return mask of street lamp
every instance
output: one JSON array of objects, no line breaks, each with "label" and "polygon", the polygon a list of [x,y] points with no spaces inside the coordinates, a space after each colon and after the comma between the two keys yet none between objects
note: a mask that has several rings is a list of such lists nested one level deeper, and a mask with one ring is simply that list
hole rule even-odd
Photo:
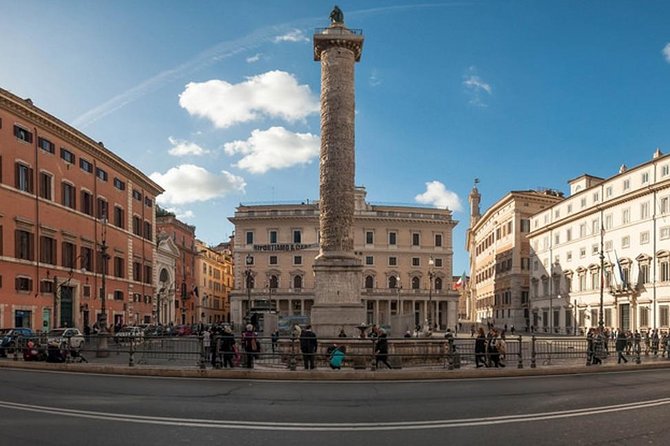
[{"label": "street lamp", "polygon": [[251,267],[253,263],[253,256],[247,254],[245,261],[245,265],[246,267],[245,272],[245,276],[247,292],[247,311],[246,320],[249,324],[251,320],[251,290],[252,276]]},{"label": "street lamp", "polygon": [[109,356],[109,353],[107,341],[107,325],[106,302],[106,281],[107,261],[109,257],[107,253],[108,247],[106,241],[106,228],[107,220],[103,215],[102,223],[103,227],[102,234],[102,239],[100,248],[102,264],[101,273],[101,312],[98,318],[99,333],[98,334],[98,347],[96,351],[96,357],[105,357]]},{"label": "street lamp", "polygon": [[429,330],[433,330],[432,319],[432,292],[433,278],[435,274],[433,271],[434,260],[432,256],[430,256],[428,262],[429,268],[428,272],[429,282],[429,301],[428,316],[428,320]]},{"label": "street lamp", "polygon": [[604,330],[604,314],[603,304],[604,274],[604,238],[605,230],[601,223],[600,240],[600,298],[599,321],[598,323],[601,334]]}]

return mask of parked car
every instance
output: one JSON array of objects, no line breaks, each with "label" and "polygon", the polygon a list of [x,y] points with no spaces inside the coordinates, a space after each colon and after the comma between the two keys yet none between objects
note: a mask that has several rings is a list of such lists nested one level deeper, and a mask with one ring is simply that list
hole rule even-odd
[{"label": "parked car", "polygon": [[120,329],[114,336],[114,341],[117,343],[127,342],[134,341],[140,341],[144,335],[144,331],[140,327],[134,326],[127,326]]},{"label": "parked car", "polygon": [[13,354],[15,348],[17,344],[17,340],[19,336],[24,337],[31,337],[36,336],[31,328],[23,327],[16,327],[18,328],[4,329],[0,343],[0,356],[5,356],[8,354]]},{"label": "parked car", "polygon": [[64,346],[78,350],[82,348],[85,341],[84,335],[76,328],[60,328],[58,329],[52,329],[47,336],[47,344],[55,346]]}]

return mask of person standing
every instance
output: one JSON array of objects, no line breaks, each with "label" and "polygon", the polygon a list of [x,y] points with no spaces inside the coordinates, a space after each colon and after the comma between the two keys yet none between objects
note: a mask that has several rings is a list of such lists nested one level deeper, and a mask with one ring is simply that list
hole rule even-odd
[{"label": "person standing", "polygon": [[479,327],[478,332],[477,338],[475,340],[475,362],[477,369],[483,366],[487,366],[485,358],[486,350],[486,338],[483,327]]},{"label": "person standing", "polygon": [[315,357],[317,349],[317,338],[316,334],[312,330],[311,325],[307,325],[305,329],[301,331],[300,340],[300,346],[303,358],[304,366],[305,370],[310,370],[315,368]]},{"label": "person standing", "polygon": [[624,351],[626,348],[627,342],[627,338],[626,334],[623,330],[619,330],[616,340],[615,347],[617,352],[618,358],[617,364],[620,364],[623,360],[624,364],[628,362],[624,355]]},{"label": "person standing", "polygon": [[254,331],[254,328],[252,324],[247,324],[245,332],[243,332],[242,337],[242,346],[244,350],[245,354],[245,367],[251,369],[255,366],[253,364],[255,355],[258,351],[258,344],[257,335]]},{"label": "person standing", "polygon": [[378,368],[381,361],[387,368],[392,369],[392,367],[388,361],[388,349],[389,351],[387,336],[384,331],[380,331],[376,341],[375,350],[376,355],[375,358],[375,367]]},{"label": "person standing", "polygon": [[229,326],[225,326],[220,341],[220,348],[223,354],[223,367],[225,368],[229,366],[233,369],[233,360],[235,353],[235,341],[234,336],[232,330]]},{"label": "person standing", "polygon": [[271,334],[271,343],[272,353],[276,353],[277,348],[278,344],[279,336],[279,332],[280,331],[276,330]]}]

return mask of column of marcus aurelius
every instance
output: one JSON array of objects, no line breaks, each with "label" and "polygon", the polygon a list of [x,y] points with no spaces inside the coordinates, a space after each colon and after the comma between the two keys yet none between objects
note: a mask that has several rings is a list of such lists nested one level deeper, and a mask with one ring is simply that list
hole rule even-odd
[{"label": "column of marcus aurelius", "polygon": [[336,7],[331,16],[331,26],[317,31],[314,36],[314,61],[321,61],[321,140],[320,163],[320,252],[314,262],[315,282],[315,301],[311,311],[311,322],[319,336],[335,336],[343,327],[348,336],[355,336],[359,331],[355,328],[365,321],[365,311],[360,296],[362,263],[354,254],[352,227],[354,211],[355,137],[354,119],[355,115],[354,66],[361,56],[363,41],[362,32],[345,28],[341,11]]}]

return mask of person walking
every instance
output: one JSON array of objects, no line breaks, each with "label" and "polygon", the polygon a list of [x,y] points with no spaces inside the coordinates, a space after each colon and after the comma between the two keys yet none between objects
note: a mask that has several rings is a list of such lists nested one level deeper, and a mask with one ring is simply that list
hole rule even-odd
[{"label": "person walking", "polygon": [[500,362],[500,352],[498,348],[500,339],[498,333],[497,329],[492,329],[488,341],[488,345],[487,345],[490,362],[491,365],[497,368],[502,367],[506,366]]},{"label": "person walking", "polygon": [[276,352],[278,345],[279,336],[279,332],[280,331],[276,330],[271,334],[271,343],[272,353],[276,353]]},{"label": "person walking", "polygon": [[615,344],[616,352],[617,350],[618,359],[617,363],[619,364],[622,362],[627,363],[628,361],[624,355],[624,351],[626,348],[628,340],[625,332],[619,329]]},{"label": "person walking", "polygon": [[225,368],[229,366],[233,369],[233,359],[235,355],[235,339],[232,330],[229,326],[225,326],[223,330],[220,340],[220,349],[223,355],[223,367]]},{"label": "person walking", "polygon": [[602,364],[602,360],[606,358],[607,354],[606,345],[604,339],[604,335],[600,329],[599,329],[594,332],[593,339],[593,351],[592,364],[598,365]]},{"label": "person walking", "polygon": [[305,370],[310,370],[315,368],[315,357],[317,349],[317,338],[316,334],[312,330],[311,325],[307,325],[305,329],[301,331],[300,342],[300,346],[303,358],[304,366]]},{"label": "person walking", "polygon": [[651,336],[651,352],[654,356],[655,357],[658,355],[659,347],[660,340],[658,332],[658,329],[654,329]]},{"label": "person walking", "polygon": [[375,358],[375,367],[378,368],[380,361],[390,369],[393,367],[388,363],[388,352],[389,348],[386,333],[381,329],[376,341],[375,350],[376,355]]},{"label": "person walking", "polygon": [[484,366],[488,366],[485,359],[486,353],[486,338],[483,327],[479,327],[477,332],[478,334],[475,340],[475,349],[474,347],[475,355],[475,364],[477,368]]},{"label": "person walking", "polygon": [[251,369],[254,367],[254,358],[258,351],[258,342],[257,335],[252,324],[247,324],[245,330],[242,335],[242,346],[244,350],[245,354],[245,367]]}]

